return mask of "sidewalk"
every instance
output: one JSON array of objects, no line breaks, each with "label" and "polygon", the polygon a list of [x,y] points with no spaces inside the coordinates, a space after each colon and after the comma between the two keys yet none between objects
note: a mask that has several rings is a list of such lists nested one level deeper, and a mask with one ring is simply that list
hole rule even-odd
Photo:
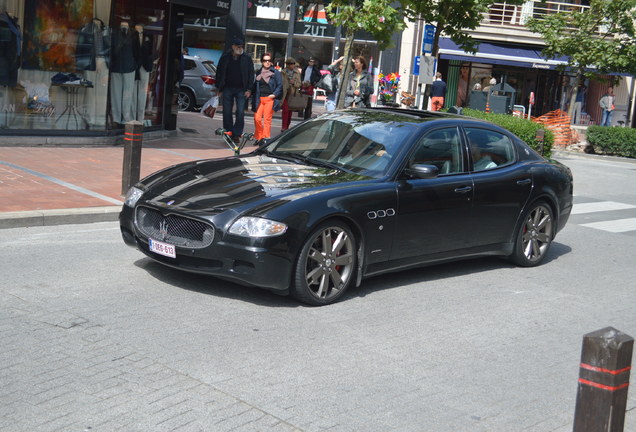
[{"label": "sidewalk", "polygon": [[[8,228],[107,221],[116,221],[124,199],[121,195],[124,147],[82,146],[68,146],[46,147],[37,146],[23,147],[0,147],[0,228]],[[232,152],[214,131],[222,126],[222,113],[218,112],[214,119],[210,119],[197,112],[179,112],[176,136],[152,140],[145,139],[142,147],[140,178],[167,166],[198,159],[233,156]],[[246,112],[245,133],[254,132],[253,113]],[[280,112],[275,114],[272,126],[272,135],[278,134],[281,126]],[[324,113],[323,101],[315,100],[313,108],[313,116]],[[294,112],[292,125],[303,120]],[[249,152],[247,147],[242,153]]]}]

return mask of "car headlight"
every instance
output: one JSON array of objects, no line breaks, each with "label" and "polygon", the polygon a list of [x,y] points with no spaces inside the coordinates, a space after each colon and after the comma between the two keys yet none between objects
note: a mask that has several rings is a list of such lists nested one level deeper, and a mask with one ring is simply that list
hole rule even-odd
[{"label": "car headlight", "polygon": [[134,207],[137,202],[141,197],[143,195],[143,191],[140,189],[135,187],[131,187],[128,191],[125,199],[125,203],[124,204],[130,207]]},{"label": "car headlight", "polygon": [[230,228],[229,233],[245,237],[268,237],[282,235],[287,230],[287,225],[283,223],[262,218],[254,217],[241,217]]}]

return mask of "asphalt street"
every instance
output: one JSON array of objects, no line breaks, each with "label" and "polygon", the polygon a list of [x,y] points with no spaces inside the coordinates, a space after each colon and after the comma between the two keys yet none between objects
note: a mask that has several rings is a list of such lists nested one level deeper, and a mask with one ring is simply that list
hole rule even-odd
[{"label": "asphalt street", "polygon": [[[498,258],[479,259],[407,271],[368,279],[338,304],[314,309],[264,291],[163,267],[123,244],[116,222],[3,229],[1,271],[4,276],[0,299],[0,431],[299,431],[568,432],[572,430],[582,338],[587,333],[610,325],[632,336],[636,335],[634,244],[636,229],[629,226],[636,219],[635,164],[613,160],[599,161],[565,156],[575,175],[575,211],[567,227],[558,235],[546,263],[538,268],[518,268]],[[636,395],[631,389],[625,431],[636,431]]]}]

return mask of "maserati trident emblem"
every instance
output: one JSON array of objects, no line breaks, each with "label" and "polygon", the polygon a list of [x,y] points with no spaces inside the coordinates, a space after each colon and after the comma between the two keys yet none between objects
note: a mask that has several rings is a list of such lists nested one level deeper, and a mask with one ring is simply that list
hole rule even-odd
[{"label": "maserati trident emblem", "polygon": [[168,225],[167,221],[163,220],[165,221],[160,222],[159,227],[159,233],[161,237],[161,241],[165,241],[168,236]]}]

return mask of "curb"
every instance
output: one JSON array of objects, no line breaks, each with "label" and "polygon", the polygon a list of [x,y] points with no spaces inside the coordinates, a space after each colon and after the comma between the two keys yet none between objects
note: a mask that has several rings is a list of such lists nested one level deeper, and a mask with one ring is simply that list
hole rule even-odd
[{"label": "curb", "polygon": [[121,206],[106,206],[104,207],[94,207],[66,209],[27,211],[12,212],[0,213],[0,229],[33,227],[38,226],[48,226],[70,224],[79,224],[116,221],[118,219]]}]

